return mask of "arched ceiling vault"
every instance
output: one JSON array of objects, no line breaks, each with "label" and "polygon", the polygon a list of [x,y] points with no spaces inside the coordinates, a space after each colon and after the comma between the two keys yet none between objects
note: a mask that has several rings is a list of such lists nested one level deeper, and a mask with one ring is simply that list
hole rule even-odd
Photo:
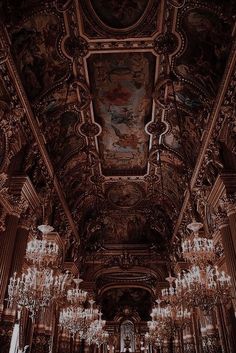
[{"label": "arched ceiling vault", "polygon": [[[184,193],[186,189],[186,170],[191,175],[197,159],[202,141],[226,65],[231,48],[234,23],[235,1],[143,0],[134,1],[76,0],[58,1],[26,0],[20,3],[14,0],[1,0],[0,8],[14,62],[43,139],[45,147],[81,240],[83,250],[82,257],[98,249],[116,249],[133,245],[154,249],[164,254],[183,203]],[[161,150],[161,163],[156,156]]]}]

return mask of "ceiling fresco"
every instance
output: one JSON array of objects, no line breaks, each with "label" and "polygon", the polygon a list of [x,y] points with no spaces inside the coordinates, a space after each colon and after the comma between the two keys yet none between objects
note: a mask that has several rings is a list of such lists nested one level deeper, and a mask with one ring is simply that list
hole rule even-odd
[{"label": "ceiling fresco", "polygon": [[68,72],[68,64],[61,58],[60,54],[57,50],[57,43],[62,33],[62,26],[59,17],[53,14],[37,14],[22,24],[20,29],[12,33],[12,45],[17,62],[18,68],[25,88],[29,98],[33,99],[45,92],[51,85],[65,77]]},{"label": "ceiling fresco", "polygon": [[190,81],[206,94],[212,97],[216,95],[218,86],[222,76],[231,45],[230,35],[232,30],[232,23],[227,19],[214,13],[214,12],[201,9],[192,9],[187,11],[184,9],[185,14],[180,20],[179,26],[188,43],[182,55],[177,58],[175,62],[175,69],[177,74]]},{"label": "ceiling fresco", "polygon": [[147,164],[148,144],[149,136],[145,131],[145,124],[151,120],[152,104],[152,94],[154,82],[155,62],[155,57],[150,53],[125,53],[123,54],[102,54],[92,55],[88,60],[88,64],[93,98],[93,102],[95,121],[102,127],[102,132],[98,138],[102,161],[102,169],[105,175],[144,174]]},{"label": "ceiling fresco", "polygon": [[126,36],[135,37],[141,36],[146,37],[150,36],[157,32],[160,28],[161,6],[161,1],[157,0],[144,0],[132,1],[122,0],[118,2],[114,0],[107,2],[104,0],[82,0],[78,2],[81,8],[81,19],[85,35],[89,38],[108,38],[115,35],[115,37],[122,38]]},{"label": "ceiling fresco", "polygon": [[118,2],[113,0],[108,3],[104,0],[90,0],[92,7],[99,18],[104,24],[112,28],[120,29],[129,27],[136,23],[145,13],[149,0],[130,1],[124,0]]},{"label": "ceiling fresco", "polygon": [[[10,53],[17,69],[22,85],[22,96],[26,96],[46,150],[63,193],[64,198],[80,238],[80,247],[74,238],[70,243],[77,246],[73,256],[81,262],[92,278],[95,271],[97,256],[105,258],[108,251],[117,252],[117,259],[125,250],[146,251],[147,258],[151,249],[154,253],[151,266],[156,273],[160,267],[157,261],[170,255],[170,241],[183,202],[188,180],[196,164],[204,135],[208,128],[209,120],[230,53],[235,16],[235,1],[145,0],[131,1],[80,0],[30,1],[0,0],[0,17],[5,23],[9,40]],[[143,312],[144,302],[151,302],[151,294],[142,287],[128,289],[129,279],[140,274],[140,261],[133,265],[139,268],[118,268],[119,261],[108,269],[123,278],[121,288],[111,288],[105,292],[102,283],[100,288],[104,295],[101,300],[105,316],[111,319],[120,310],[131,303],[142,318],[148,318],[149,311]],[[24,156],[24,162],[20,173],[29,175],[33,180],[45,171],[35,158],[35,145],[31,144]],[[0,99],[6,101],[11,94],[6,92],[0,80]],[[61,213],[57,210],[56,226],[61,222]],[[166,277],[168,271],[166,265],[163,270],[162,278]],[[36,184],[41,186],[42,180],[39,176]]]},{"label": "ceiling fresco", "polygon": [[132,309],[137,311],[142,320],[149,320],[150,317],[149,314],[151,312],[152,302],[152,298],[149,292],[143,289],[135,288],[118,288],[116,289],[112,289],[107,291],[104,295],[101,303],[101,307],[104,315],[104,318],[108,320],[112,320],[117,312],[120,312],[126,308]]}]

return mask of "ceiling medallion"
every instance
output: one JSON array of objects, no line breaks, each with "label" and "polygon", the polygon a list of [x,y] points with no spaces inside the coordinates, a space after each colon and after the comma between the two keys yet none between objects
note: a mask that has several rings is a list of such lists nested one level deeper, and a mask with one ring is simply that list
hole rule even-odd
[{"label": "ceiling medallion", "polygon": [[157,121],[159,122],[153,122],[149,124],[148,123],[147,129],[148,133],[149,133],[156,136],[158,138],[168,130],[167,124],[163,122]]},{"label": "ceiling medallion", "polygon": [[83,37],[77,36],[79,37],[70,37],[66,38],[64,44],[64,48],[66,52],[66,54],[73,58],[83,57],[87,55],[88,51],[88,47],[89,47],[87,42]]},{"label": "ceiling medallion", "polygon": [[154,48],[157,54],[162,55],[162,54],[166,55],[167,54],[169,55],[174,53],[178,46],[178,40],[177,36],[170,32],[166,32],[157,36],[154,41]]},{"label": "ceiling medallion", "polygon": [[80,130],[82,134],[88,137],[93,137],[99,134],[100,130],[98,125],[94,123],[91,123],[87,122],[85,123],[80,126]]}]

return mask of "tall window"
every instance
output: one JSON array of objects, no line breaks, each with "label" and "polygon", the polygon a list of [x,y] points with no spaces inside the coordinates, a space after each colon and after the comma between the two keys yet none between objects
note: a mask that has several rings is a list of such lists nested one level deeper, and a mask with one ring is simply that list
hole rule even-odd
[{"label": "tall window", "polygon": [[121,341],[120,344],[121,348],[121,352],[135,352],[135,338],[134,325],[132,321],[126,320],[121,324],[120,331],[120,337]]}]

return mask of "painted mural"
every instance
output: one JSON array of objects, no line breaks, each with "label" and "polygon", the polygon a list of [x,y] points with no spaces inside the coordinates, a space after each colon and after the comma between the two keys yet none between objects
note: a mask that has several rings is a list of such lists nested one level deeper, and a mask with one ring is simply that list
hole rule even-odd
[{"label": "painted mural", "polygon": [[230,39],[231,25],[215,14],[201,9],[193,9],[186,14],[183,18],[183,30],[187,37],[188,43],[187,49],[184,54],[176,59],[176,72],[185,78],[190,80],[196,84],[210,96],[214,96],[217,91],[218,85],[222,76],[231,44]]},{"label": "painted mural", "polygon": [[152,98],[153,85],[155,65],[155,57],[150,53],[124,53],[122,54],[99,54],[93,55],[88,59],[88,64],[92,89],[95,120],[102,126],[102,132],[98,139],[102,160],[102,166],[104,174],[143,174],[147,163],[148,143],[148,136],[144,129],[147,122],[151,120]]},{"label": "painted mural", "polygon": [[58,38],[62,33],[62,29],[58,17],[54,15],[39,14],[26,22],[24,24],[21,28],[12,34],[12,41],[15,57],[17,58],[18,68],[20,72],[23,83],[29,98],[33,99],[49,89],[54,84],[65,76],[67,72],[67,66],[58,53],[56,48]]},{"label": "painted mural", "polygon": [[101,305],[104,316],[108,320],[112,320],[117,312],[122,310],[128,308],[136,310],[139,314],[142,320],[146,320],[150,319],[148,314],[151,309],[152,303],[152,299],[150,293],[143,289],[139,288],[114,288],[107,290],[103,296]]},{"label": "painted mural", "polygon": [[120,208],[129,208],[134,206],[138,204],[142,199],[144,194],[144,190],[141,189],[137,184],[133,183],[115,183],[114,185],[109,188],[108,193],[107,191],[109,201],[114,205]]},{"label": "painted mural", "polygon": [[48,130],[46,131],[48,138],[48,148],[52,156],[55,163],[59,163],[59,161],[63,164],[63,159],[82,148],[84,141],[82,137],[77,135],[74,128],[79,121],[79,117],[78,113],[72,112],[71,110],[60,115],[55,115],[48,123],[46,129]]},{"label": "painted mural", "polygon": [[121,1],[113,0],[90,0],[93,8],[95,12],[101,21],[105,24],[112,28],[121,29],[129,27],[134,24],[142,17],[149,2],[149,0],[119,0]]}]

